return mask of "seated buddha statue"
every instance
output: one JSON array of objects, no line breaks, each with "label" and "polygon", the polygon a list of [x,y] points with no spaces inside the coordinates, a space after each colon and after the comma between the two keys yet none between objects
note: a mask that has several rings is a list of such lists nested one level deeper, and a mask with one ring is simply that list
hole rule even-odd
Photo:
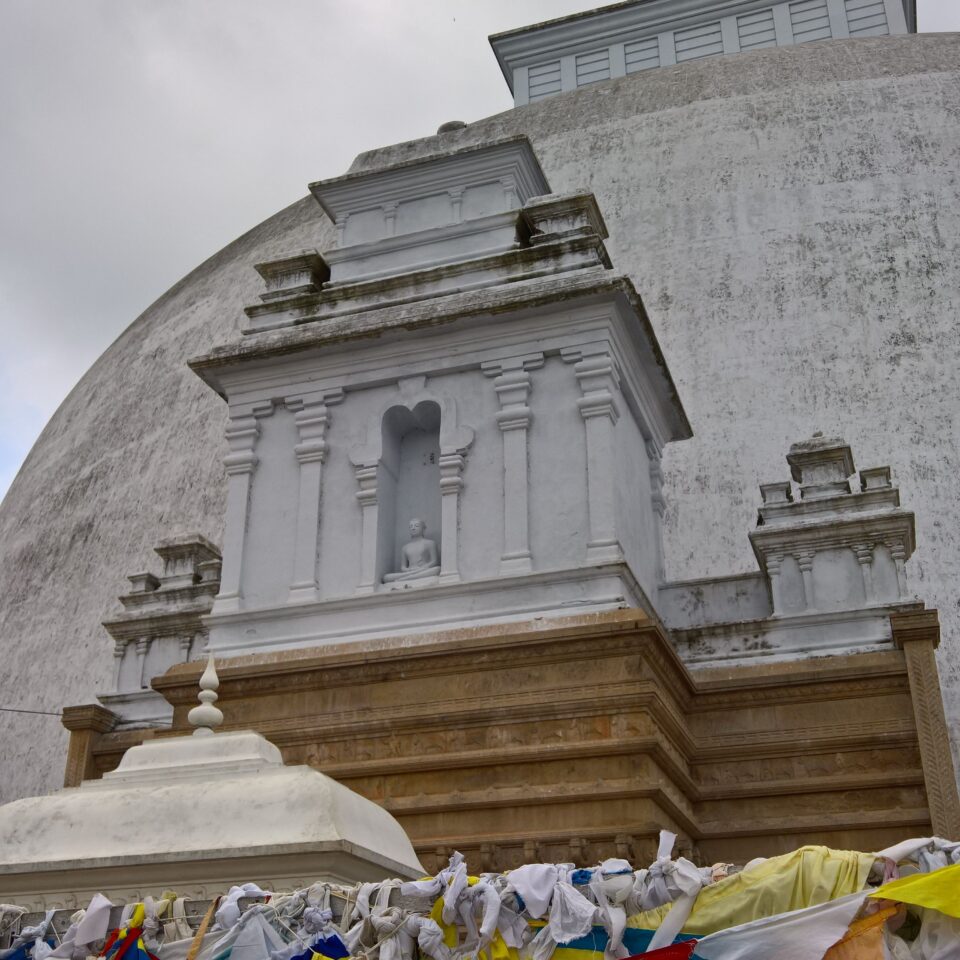
[{"label": "seated buddha statue", "polygon": [[401,570],[383,576],[383,583],[393,583],[402,581],[415,580],[438,575],[440,571],[440,557],[436,542],[425,537],[425,522],[417,517],[409,521],[411,540],[403,546],[401,553]]}]

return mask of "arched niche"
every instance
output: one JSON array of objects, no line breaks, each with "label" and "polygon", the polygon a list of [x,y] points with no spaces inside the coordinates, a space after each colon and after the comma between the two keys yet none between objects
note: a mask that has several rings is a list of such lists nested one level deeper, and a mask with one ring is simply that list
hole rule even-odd
[{"label": "arched niche", "polygon": [[473,429],[459,422],[455,398],[429,390],[424,377],[413,377],[399,382],[397,397],[383,405],[368,421],[366,443],[350,452],[358,484],[357,499],[362,511],[362,533],[359,594],[386,588],[382,577],[400,567],[400,551],[410,538],[409,523],[414,516],[426,523],[426,537],[435,541],[440,553],[439,582],[459,581],[458,552],[459,497],[466,454],[474,438]]},{"label": "arched niche", "polygon": [[409,539],[409,524],[412,518],[422,519],[426,526],[425,536],[435,541],[442,554],[440,459],[440,439],[441,407],[435,400],[423,400],[412,408],[402,405],[391,406],[383,415],[381,423],[381,453],[377,483],[380,507],[378,519],[379,562],[376,576],[379,583],[387,573],[401,570],[402,547]]}]

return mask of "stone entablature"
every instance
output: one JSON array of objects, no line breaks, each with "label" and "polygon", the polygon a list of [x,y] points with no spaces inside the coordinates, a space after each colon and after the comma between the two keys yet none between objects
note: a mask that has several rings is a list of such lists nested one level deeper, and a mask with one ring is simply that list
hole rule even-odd
[{"label": "stone entablature", "polygon": [[644,0],[633,0],[497,34],[489,38],[517,107],[601,81],[646,70],[724,54],[733,54],[773,46],[786,46],[818,40],[902,34],[916,30],[915,3],[906,0]]},{"label": "stone entablature", "polygon": [[128,577],[133,589],[119,598],[124,609],[122,614],[102,624],[114,641],[114,690],[97,696],[101,703],[118,716],[118,728],[169,724],[171,714],[167,703],[150,688],[150,680],[175,664],[185,662],[202,651],[208,633],[202,619],[209,612],[220,586],[221,556],[215,545],[198,533],[163,540],[154,550],[164,562],[160,576],[145,571]]}]

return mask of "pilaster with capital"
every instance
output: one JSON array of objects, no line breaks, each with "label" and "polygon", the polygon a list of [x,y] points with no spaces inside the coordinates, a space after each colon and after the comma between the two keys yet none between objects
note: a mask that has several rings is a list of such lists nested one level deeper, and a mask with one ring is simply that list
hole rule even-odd
[{"label": "pilaster with capital", "polygon": [[145,666],[146,656],[151,645],[151,637],[143,637],[136,640],[135,644],[137,663],[137,679],[136,688],[143,689],[148,686],[145,675]]},{"label": "pilaster with capital", "polygon": [[371,462],[353,463],[358,489],[355,495],[361,509],[361,531],[360,578],[356,593],[373,593],[376,587],[377,575],[377,544],[379,511],[377,490],[378,460]]},{"label": "pilaster with capital", "polygon": [[801,572],[804,609],[813,612],[816,608],[816,601],[812,571],[815,554],[814,550],[797,553],[796,559]]},{"label": "pilaster with capital", "polygon": [[860,566],[864,589],[864,594],[866,602],[871,602],[875,600],[875,590],[872,572],[873,554],[873,548],[872,544],[864,543],[859,543],[854,546],[854,551],[858,562]]},{"label": "pilaster with capital", "polygon": [[456,582],[460,579],[458,562],[459,554],[458,536],[459,530],[459,498],[464,485],[462,474],[465,463],[465,456],[459,452],[440,453],[439,461],[441,500],[441,523],[443,538],[443,549],[441,553],[440,583]]},{"label": "pilaster with capital", "polygon": [[890,614],[891,629],[894,642],[903,651],[908,675],[932,830],[935,835],[949,837],[960,835],[960,798],[951,755],[949,733],[946,721],[935,654],[940,638],[937,610],[922,609]]},{"label": "pilaster with capital", "polygon": [[907,555],[905,544],[902,540],[890,540],[887,544],[892,558],[895,564],[898,586],[898,594],[901,600],[908,598],[908,591],[905,566]]},{"label": "pilaster with capital", "polygon": [[308,403],[302,398],[289,399],[286,404],[293,412],[299,441],[293,449],[299,464],[299,487],[293,565],[293,578],[288,597],[290,602],[318,600],[317,560],[319,539],[323,465],[328,451],[326,433],[330,420],[328,407],[344,400],[343,390],[325,392],[320,399]]},{"label": "pilaster with capital", "polygon": [[783,612],[783,604],[781,590],[781,567],[783,556],[778,554],[772,554],[767,556],[766,561],[766,570],[770,585],[772,604],[772,611],[775,616]]},{"label": "pilaster with capital", "polygon": [[114,689],[120,691],[121,674],[123,659],[126,651],[127,641],[117,639],[114,643],[113,655],[114,657]]},{"label": "pilaster with capital", "polygon": [[272,404],[268,403],[253,409],[246,415],[231,417],[225,432],[229,450],[224,460],[228,481],[223,548],[223,561],[219,591],[215,603],[215,612],[222,613],[240,611],[243,558],[252,479],[258,460],[254,451],[259,434],[258,419],[273,412]]},{"label": "pilaster with capital", "polygon": [[528,402],[532,385],[529,371],[543,366],[544,358],[542,352],[526,356],[487,362],[482,365],[482,371],[486,376],[494,378],[494,388],[501,406],[496,418],[502,436],[503,452],[503,549],[500,565],[501,574],[526,573],[532,570],[532,559],[529,544],[529,473],[528,432],[532,417]]},{"label": "pilaster with capital", "polygon": [[614,450],[615,446],[614,428],[619,417],[620,375],[615,361],[608,351],[589,353],[580,348],[565,348],[560,352],[564,361],[572,364],[582,394],[577,403],[585,428],[586,445],[589,533],[586,555],[589,563],[615,562],[622,559],[622,549],[616,533],[615,510],[616,499]]}]

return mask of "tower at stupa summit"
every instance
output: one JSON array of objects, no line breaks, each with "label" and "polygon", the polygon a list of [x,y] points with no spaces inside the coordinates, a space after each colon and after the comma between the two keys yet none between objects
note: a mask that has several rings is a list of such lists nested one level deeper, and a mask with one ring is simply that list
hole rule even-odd
[{"label": "tower at stupa summit", "polygon": [[[55,729],[4,715],[5,798],[103,777],[134,744],[185,729],[207,650],[216,653],[224,714],[272,741],[285,763],[310,765],[385,808],[402,825],[427,871],[458,849],[485,871],[536,859],[652,858],[661,826],[706,861],[750,859],[816,840],[844,849],[880,849],[908,834],[960,835],[950,730],[956,726],[957,546],[955,395],[947,389],[960,350],[953,332],[960,268],[936,238],[956,232],[960,101],[957,37],[914,35],[913,10],[896,0],[693,3],[632,2],[493,36],[493,48],[517,102],[510,112],[360,155],[346,174],[309,185],[309,195],[237,240],[154,304],[87,374],[40,438],[0,510],[0,622],[11,689],[48,688],[64,702],[69,747]],[[144,412],[166,410],[146,438]]]}]

